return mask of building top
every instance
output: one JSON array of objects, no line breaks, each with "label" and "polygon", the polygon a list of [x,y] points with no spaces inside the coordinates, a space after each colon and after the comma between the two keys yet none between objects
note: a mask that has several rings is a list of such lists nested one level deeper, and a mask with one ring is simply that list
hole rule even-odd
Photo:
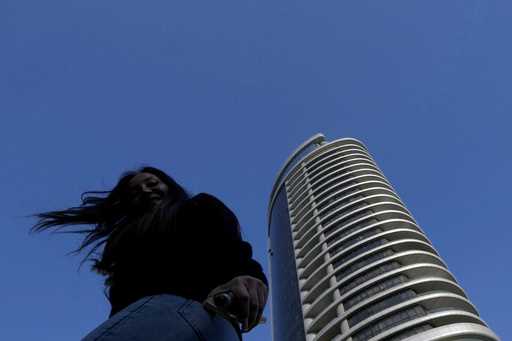
[{"label": "building top", "polygon": [[[287,175],[291,173],[299,164],[302,161],[312,154],[312,150],[311,147],[319,146],[327,143],[326,138],[322,133],[317,133],[300,145],[288,158],[278,172],[271,193],[267,213],[267,219],[269,228],[270,228],[271,216],[271,211],[279,189],[286,179]],[[343,138],[332,141],[331,143],[347,141],[354,141],[364,147],[364,144],[360,141],[354,138]],[[306,156],[303,152],[307,152]]]}]

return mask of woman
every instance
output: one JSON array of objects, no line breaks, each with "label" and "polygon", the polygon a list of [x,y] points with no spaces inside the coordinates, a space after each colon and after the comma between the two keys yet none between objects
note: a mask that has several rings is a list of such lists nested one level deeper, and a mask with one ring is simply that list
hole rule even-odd
[{"label": "woman", "polygon": [[[138,170],[124,173],[112,191],[96,192],[84,192],[80,206],[67,209],[36,214],[38,221],[32,229],[38,231],[53,228],[57,230],[74,225],[92,225],[91,229],[76,229],[65,232],[86,234],[83,242],[75,252],[79,252],[88,246],[92,246],[82,263],[94,255],[92,270],[105,276],[106,295],[111,304],[110,318],[86,336],[83,341],[145,340],[149,341],[180,340],[224,340],[228,341],[241,339],[241,332],[248,332],[259,323],[268,295],[268,283],[260,265],[252,257],[252,249],[249,243],[242,240],[239,223],[234,213],[215,197],[205,193],[192,196],[169,176],[160,170],[152,167],[144,167]],[[227,292],[228,303],[224,308],[225,316],[237,319],[226,319],[205,310],[201,303],[211,303],[214,296]],[[101,245],[105,245],[101,253],[96,252]]]}]

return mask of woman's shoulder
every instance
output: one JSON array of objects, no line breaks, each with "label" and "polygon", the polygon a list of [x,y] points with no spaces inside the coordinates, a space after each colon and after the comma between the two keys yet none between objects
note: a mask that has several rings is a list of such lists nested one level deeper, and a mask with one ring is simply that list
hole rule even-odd
[{"label": "woman's shoulder", "polygon": [[210,217],[215,216],[221,218],[225,224],[231,224],[238,225],[238,220],[236,216],[232,210],[217,197],[208,193],[202,192],[190,198],[189,201],[192,207],[192,211],[199,213],[205,214]]},{"label": "woman's shoulder", "polygon": [[220,201],[218,198],[211,194],[205,192],[201,192],[191,197],[191,200],[207,200]]},{"label": "woman's shoulder", "polygon": [[202,192],[195,195],[189,199],[192,204],[197,206],[198,205],[205,205],[208,207],[223,207],[229,210],[229,208],[219,199],[215,196],[211,194],[203,192]]}]

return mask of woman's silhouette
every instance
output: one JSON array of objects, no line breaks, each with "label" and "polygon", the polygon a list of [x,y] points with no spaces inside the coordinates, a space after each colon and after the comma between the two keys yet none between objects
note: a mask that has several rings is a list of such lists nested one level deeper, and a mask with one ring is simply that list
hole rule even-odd
[{"label": "woman's silhouette", "polygon": [[[147,341],[182,340],[224,340],[228,341],[241,339],[241,332],[247,332],[256,326],[260,320],[268,295],[268,283],[260,265],[252,257],[252,247],[241,238],[239,222],[233,212],[214,196],[204,193],[192,196],[168,175],[155,167],[144,167],[138,170],[124,173],[114,188],[109,191],[83,192],[81,205],[63,210],[40,213],[35,215],[38,219],[32,230],[39,231],[50,229],[71,233],[82,233],[86,236],[76,253],[92,246],[82,263],[88,259],[93,261],[92,269],[105,276],[106,295],[111,304],[110,318],[86,336],[85,341],[143,340]],[[237,320],[226,319],[206,311],[201,303],[220,293],[229,293],[231,300],[225,310]],[[83,225],[90,225],[89,229],[83,229]]]}]

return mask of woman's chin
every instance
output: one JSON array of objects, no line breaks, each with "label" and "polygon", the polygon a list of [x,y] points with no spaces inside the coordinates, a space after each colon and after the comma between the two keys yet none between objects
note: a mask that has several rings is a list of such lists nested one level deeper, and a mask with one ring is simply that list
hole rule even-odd
[{"label": "woman's chin", "polygon": [[149,207],[153,208],[161,204],[162,200],[159,198],[153,198],[149,200],[147,204],[148,204]]},{"label": "woman's chin", "polygon": [[142,200],[138,200],[131,203],[130,207],[135,211],[145,211],[149,209],[152,209],[156,207],[160,204],[162,200],[160,199],[154,198],[156,199]]}]

